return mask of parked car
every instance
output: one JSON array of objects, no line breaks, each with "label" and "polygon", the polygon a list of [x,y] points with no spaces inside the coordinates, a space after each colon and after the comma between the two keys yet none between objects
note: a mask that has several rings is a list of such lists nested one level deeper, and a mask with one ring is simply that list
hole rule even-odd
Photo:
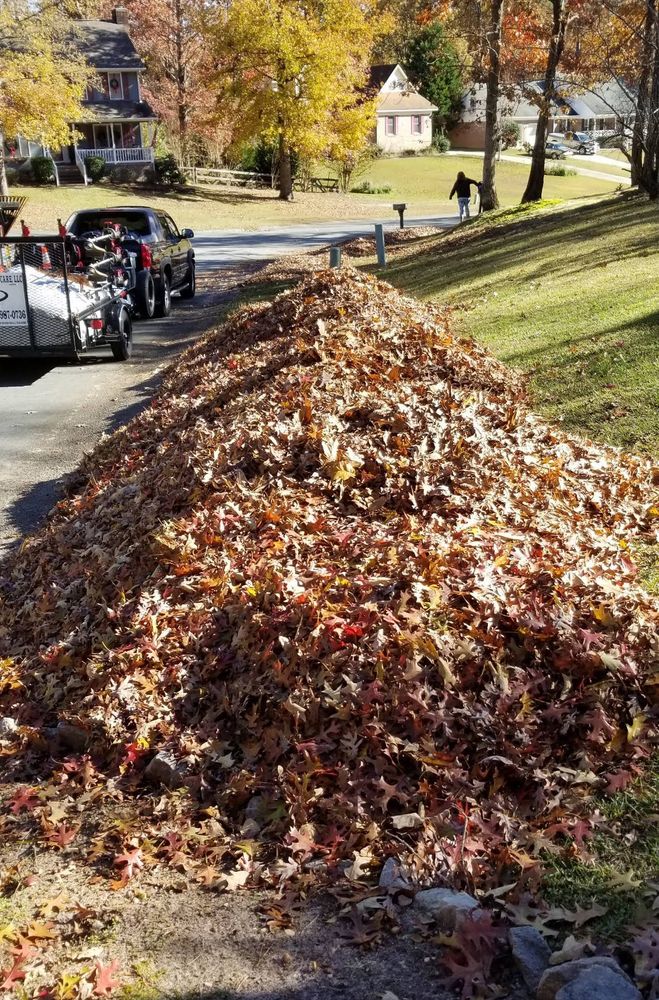
[{"label": "parked car", "polygon": [[103,209],[85,209],[74,213],[65,224],[66,231],[76,237],[97,236],[111,229],[116,230],[123,246],[128,253],[134,253],[136,258],[136,285],[134,293],[140,315],[144,318],[169,315],[171,308],[171,293],[176,290],[182,298],[193,298],[196,289],[195,256],[191,243],[195,233],[190,229],[179,230],[169,215],[163,211],[141,206],[120,206]]},{"label": "parked car", "polygon": [[568,132],[566,133],[553,133],[548,136],[548,141],[562,144],[578,154],[585,155],[591,155],[599,151],[600,147],[598,143],[587,133],[583,132]]},{"label": "parked car", "polygon": [[570,148],[561,143],[552,141],[547,141],[545,148],[545,153],[547,158],[552,159],[562,159],[568,156],[572,156],[573,152]]}]

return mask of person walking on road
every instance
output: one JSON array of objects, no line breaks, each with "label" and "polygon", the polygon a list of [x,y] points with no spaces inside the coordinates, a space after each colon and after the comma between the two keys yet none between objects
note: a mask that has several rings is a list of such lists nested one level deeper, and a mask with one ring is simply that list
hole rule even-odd
[{"label": "person walking on road", "polygon": [[450,201],[456,193],[457,194],[460,222],[465,218],[470,218],[470,210],[469,208],[471,196],[471,186],[478,188],[478,182],[472,179],[466,177],[465,173],[461,171],[458,174],[450,194]]}]

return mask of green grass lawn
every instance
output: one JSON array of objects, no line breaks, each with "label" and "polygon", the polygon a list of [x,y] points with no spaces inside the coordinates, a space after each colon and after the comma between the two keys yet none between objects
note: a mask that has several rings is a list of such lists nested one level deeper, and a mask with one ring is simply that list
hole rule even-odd
[{"label": "green grass lawn", "polygon": [[599,155],[605,156],[611,160],[620,162],[627,165],[629,170],[629,160],[622,150],[615,148],[601,148],[599,151]]},{"label": "green grass lawn", "polygon": [[454,316],[458,329],[485,344],[502,360],[529,373],[534,407],[572,431],[632,450],[659,453],[659,335],[659,248],[656,237],[659,209],[637,195],[625,194],[575,207],[550,208],[541,213],[511,212],[489,220],[485,215],[446,235],[426,241],[419,252],[390,263],[385,277],[395,285],[422,298],[465,307]]},{"label": "green grass lawn", "polygon": [[[11,193],[26,196],[28,200],[24,216],[33,231],[53,232],[58,217],[64,219],[81,207],[101,207],[122,204],[144,204],[167,210],[181,227],[187,226],[200,231],[225,228],[254,229],[264,226],[364,218],[393,218],[393,201],[406,201],[409,216],[448,214],[455,211],[456,201],[449,202],[448,196],[457,172],[461,170],[476,178],[481,177],[481,162],[473,157],[422,156],[416,157],[384,158],[373,162],[368,171],[357,178],[354,183],[367,179],[378,186],[387,183],[393,187],[390,194],[370,195],[312,194],[296,193],[293,203],[281,202],[274,191],[223,188],[154,193],[135,187],[104,184],[81,187],[15,187]],[[547,178],[546,197],[572,199],[615,191],[616,184],[593,177]],[[528,173],[528,161],[517,164],[501,162],[498,169],[498,186],[502,205],[512,205],[520,201]],[[328,173],[326,166],[318,172]]]},{"label": "green grass lawn", "polygon": [[[419,214],[416,208],[431,203],[449,204],[448,196],[458,171],[463,170],[470,178],[479,179],[482,172],[482,161],[475,157],[445,156],[381,158],[372,163],[367,171],[359,177],[359,181],[366,180],[377,186],[388,184],[392,186],[391,197],[394,201],[402,200],[408,203],[409,210]],[[573,177],[546,177],[544,196],[549,199],[575,199],[614,191],[617,185],[613,182],[578,175]],[[519,164],[502,161],[497,166],[497,188],[501,204],[507,206],[519,203],[527,182],[530,164],[527,157],[521,156]],[[607,173],[608,169],[600,164],[599,170]],[[372,195],[373,200],[381,200],[382,196]]]}]

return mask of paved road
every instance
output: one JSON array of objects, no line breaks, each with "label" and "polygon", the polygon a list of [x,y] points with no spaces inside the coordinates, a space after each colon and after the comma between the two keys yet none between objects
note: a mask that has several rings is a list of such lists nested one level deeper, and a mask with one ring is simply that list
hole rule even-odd
[{"label": "paved road", "polygon": [[[284,228],[266,228],[251,232],[239,230],[212,231],[196,235],[194,243],[200,270],[209,270],[240,262],[252,262],[315,249],[359,235],[374,234],[374,220],[355,220],[335,223],[301,224]],[[404,219],[407,226],[434,226],[445,228],[455,225],[456,219],[452,216],[440,217],[412,217]],[[396,228],[399,222],[388,218],[381,219],[386,229]]]},{"label": "paved road", "polygon": [[[103,432],[110,432],[143,408],[157,386],[161,369],[215,321],[218,295],[205,294],[188,303],[175,299],[170,319],[136,324],[134,355],[130,363],[116,364],[105,352],[86,357],[82,364],[0,360],[0,554],[36,526],[56,500],[60,478],[75,468],[85,452],[92,449]],[[230,231],[199,234],[194,243],[200,272],[225,268],[240,262],[256,261],[313,248],[348,237],[372,231],[372,223],[363,221],[308,225],[257,232]],[[452,225],[454,218],[423,220],[423,224]]]}]

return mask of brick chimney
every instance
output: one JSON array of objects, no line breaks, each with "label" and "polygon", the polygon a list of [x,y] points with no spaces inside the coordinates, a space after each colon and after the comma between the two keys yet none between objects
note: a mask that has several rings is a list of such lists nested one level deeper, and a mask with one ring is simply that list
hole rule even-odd
[{"label": "brick chimney", "polygon": [[118,6],[112,9],[112,19],[114,23],[129,26],[129,12],[127,8],[123,6]]}]

